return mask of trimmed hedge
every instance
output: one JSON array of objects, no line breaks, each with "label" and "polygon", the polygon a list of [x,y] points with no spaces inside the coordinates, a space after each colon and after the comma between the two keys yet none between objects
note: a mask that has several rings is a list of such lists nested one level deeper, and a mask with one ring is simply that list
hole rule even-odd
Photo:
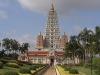
[{"label": "trimmed hedge", "polygon": [[12,60],[14,58],[8,57],[1,57],[4,59]]},{"label": "trimmed hedge", "polygon": [[10,72],[7,72],[3,75],[20,75],[18,73],[13,71],[8,71]]},{"label": "trimmed hedge", "polygon": [[72,74],[79,74],[79,73],[77,69],[70,69],[69,73]]},{"label": "trimmed hedge", "polygon": [[5,65],[11,67],[15,68],[19,68],[19,65],[15,63],[8,63]]},{"label": "trimmed hedge", "polygon": [[26,74],[31,74],[31,71],[29,69],[24,68],[22,69],[21,70],[20,68],[19,73]]},{"label": "trimmed hedge", "polygon": [[4,64],[8,63],[9,60],[5,59],[0,59],[0,61]]},{"label": "trimmed hedge", "polygon": [[20,66],[23,66],[23,63],[16,63]]},{"label": "trimmed hedge", "polygon": [[7,62],[12,63],[19,63],[15,60],[10,60]]},{"label": "trimmed hedge", "polygon": [[30,70],[36,70],[37,67],[33,66],[28,69]]},{"label": "trimmed hedge", "polygon": [[3,68],[3,64],[4,63],[0,62],[0,68]]}]

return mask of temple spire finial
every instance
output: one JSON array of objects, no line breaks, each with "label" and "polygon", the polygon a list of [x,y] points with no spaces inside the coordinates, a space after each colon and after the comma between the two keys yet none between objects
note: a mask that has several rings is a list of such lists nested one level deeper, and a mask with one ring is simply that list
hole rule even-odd
[{"label": "temple spire finial", "polygon": [[40,34],[41,36],[41,32],[40,30]]},{"label": "temple spire finial", "polygon": [[64,35],[66,35],[66,33],[64,31]]},{"label": "temple spire finial", "polygon": [[54,7],[53,0],[52,1],[52,10],[54,10]]},{"label": "temple spire finial", "polygon": [[54,12],[54,5],[53,0],[52,1],[51,9],[48,11],[53,12]]}]

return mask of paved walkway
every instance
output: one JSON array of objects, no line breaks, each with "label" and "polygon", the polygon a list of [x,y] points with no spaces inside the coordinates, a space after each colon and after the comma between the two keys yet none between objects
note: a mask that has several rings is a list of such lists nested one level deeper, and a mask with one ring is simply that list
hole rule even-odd
[{"label": "paved walkway", "polygon": [[52,66],[42,75],[56,75],[55,67],[53,66]]}]

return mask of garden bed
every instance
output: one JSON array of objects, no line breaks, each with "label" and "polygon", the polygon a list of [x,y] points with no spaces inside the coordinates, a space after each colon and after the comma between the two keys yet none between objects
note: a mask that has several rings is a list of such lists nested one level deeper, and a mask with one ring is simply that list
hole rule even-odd
[{"label": "garden bed", "polygon": [[65,71],[65,70],[62,66],[56,65],[56,67],[58,70],[60,74],[61,75],[83,75],[81,73],[77,74],[70,74],[69,71]]}]

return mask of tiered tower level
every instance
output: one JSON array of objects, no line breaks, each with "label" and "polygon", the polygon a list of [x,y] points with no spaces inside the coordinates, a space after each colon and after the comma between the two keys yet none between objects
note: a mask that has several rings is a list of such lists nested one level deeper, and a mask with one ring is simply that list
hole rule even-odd
[{"label": "tiered tower level", "polygon": [[45,36],[44,42],[45,40],[44,47],[56,49],[56,48],[60,48],[60,39],[59,30],[59,26],[57,16],[56,10],[55,12],[54,7],[52,3],[52,7],[49,11],[46,25],[45,35],[44,38]]},{"label": "tiered tower level", "polygon": [[66,34],[64,33],[65,34],[61,36],[61,40],[60,38],[60,34],[58,21],[57,14],[54,8],[53,4],[51,5],[51,9],[49,10],[46,24],[45,33],[44,38],[41,34],[37,36],[36,49],[40,50],[43,49],[64,49],[66,43],[68,42]]}]

